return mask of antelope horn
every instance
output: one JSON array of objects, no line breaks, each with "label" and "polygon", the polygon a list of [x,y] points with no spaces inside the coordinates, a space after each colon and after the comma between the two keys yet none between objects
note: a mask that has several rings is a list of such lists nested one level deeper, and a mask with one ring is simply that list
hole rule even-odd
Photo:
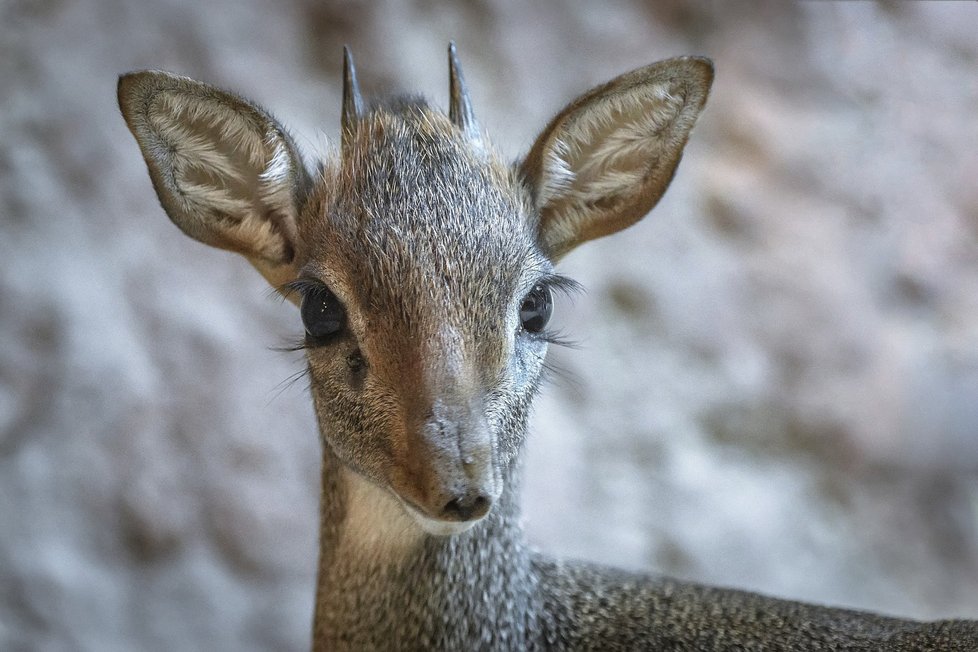
[{"label": "antelope horn", "polygon": [[345,143],[353,132],[356,124],[363,115],[363,101],[361,95],[351,52],[348,46],[344,46],[343,94],[342,115],[341,122],[342,142]]},{"label": "antelope horn", "polygon": [[458,60],[455,44],[453,40],[449,45],[450,100],[449,115],[450,119],[463,133],[469,140],[478,145],[482,146],[482,135],[474,115],[467,89]]}]

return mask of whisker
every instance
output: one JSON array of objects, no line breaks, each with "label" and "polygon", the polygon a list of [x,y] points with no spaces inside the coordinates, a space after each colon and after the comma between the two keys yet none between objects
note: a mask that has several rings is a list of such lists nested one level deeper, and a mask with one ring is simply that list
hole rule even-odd
[{"label": "whisker", "polygon": [[303,351],[309,347],[304,336],[303,338],[286,341],[286,343],[280,346],[270,347],[270,350],[281,353],[287,353]]},{"label": "whisker", "polygon": [[307,365],[304,368],[292,374],[275,386],[272,390],[275,394],[270,397],[266,404],[266,407],[281,397],[283,393],[291,388],[298,382],[304,378],[310,380],[305,389],[311,389],[311,378],[309,376],[309,370]]},{"label": "whisker", "polygon": [[553,361],[549,355],[543,365],[540,381],[542,385],[552,386],[564,390],[568,391],[575,400],[582,400],[585,398],[584,383],[578,374],[557,362]]}]

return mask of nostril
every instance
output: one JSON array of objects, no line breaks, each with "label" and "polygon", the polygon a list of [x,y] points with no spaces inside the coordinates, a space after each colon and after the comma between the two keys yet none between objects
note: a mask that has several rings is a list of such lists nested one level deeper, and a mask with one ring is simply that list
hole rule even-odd
[{"label": "nostril", "polygon": [[443,515],[448,519],[456,521],[468,521],[480,518],[487,513],[491,504],[490,500],[485,496],[481,495],[477,495],[473,497],[461,497],[453,499],[446,504],[443,509]]},{"label": "nostril", "polygon": [[489,499],[479,494],[473,502],[472,509],[472,513],[470,514],[470,518],[480,518],[487,513],[491,504]]}]

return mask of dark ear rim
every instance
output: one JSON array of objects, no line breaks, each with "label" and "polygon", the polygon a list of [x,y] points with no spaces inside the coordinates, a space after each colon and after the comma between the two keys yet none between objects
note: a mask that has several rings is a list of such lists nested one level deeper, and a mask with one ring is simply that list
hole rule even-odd
[{"label": "dark ear rim", "polygon": [[[309,194],[313,183],[293,137],[270,113],[236,94],[184,76],[161,70],[140,70],[121,74],[117,83],[117,97],[121,112],[130,131],[138,142],[153,185],[166,213],[185,234],[208,245],[236,252],[254,260],[254,252],[238,243],[224,239],[168,198],[183,194],[175,179],[147,152],[166,148],[166,144],[147,119],[149,104],[156,94],[162,92],[184,92],[224,106],[249,122],[257,133],[265,133],[269,128],[281,142],[289,159],[289,171],[288,182],[291,189],[292,201],[298,214]],[[294,256],[295,228],[280,219],[270,223],[283,236]],[[288,265],[292,260],[263,260],[270,265]],[[182,219],[173,219],[176,214]]]},{"label": "dark ear rim", "polygon": [[[538,137],[519,167],[520,177],[530,190],[534,206],[541,210],[540,225],[546,221],[545,207],[540,206],[540,181],[544,175],[544,157],[563,127],[573,122],[586,106],[597,100],[626,93],[637,87],[672,81],[682,85],[688,104],[696,108],[695,115],[699,114],[707,100],[714,76],[713,62],[706,57],[687,56],[664,60],[630,71],[592,89],[575,99],[554,117]],[[636,193],[624,197],[614,206],[608,205],[607,209],[616,209],[617,219],[598,223],[578,242],[554,243],[546,253],[556,261],[582,242],[615,232],[634,223],[650,211],[664,193],[674,175],[689,135],[688,129],[675,144],[678,148],[678,155],[671,166],[664,168],[652,180],[638,188]]]}]

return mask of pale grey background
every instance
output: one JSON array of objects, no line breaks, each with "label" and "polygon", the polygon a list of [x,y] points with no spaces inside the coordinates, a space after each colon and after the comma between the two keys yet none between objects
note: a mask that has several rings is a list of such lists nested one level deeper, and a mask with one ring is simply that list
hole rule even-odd
[{"label": "pale grey background", "polygon": [[0,17],[0,650],[302,649],[308,645],[315,571],[318,443],[306,392],[282,383],[302,367],[300,356],[271,351],[301,332],[295,310],[268,297],[263,282],[244,262],[189,241],[165,218],[114,101],[117,73],[159,66],[253,96],[291,126],[311,162],[338,135],[340,47],[353,46],[365,91],[412,90],[446,104],[446,43],[456,38],[479,116],[502,150],[517,157],[550,116],[574,95],[623,71],[672,55],[703,54],[716,59],[717,84],[671,190],[653,215],[634,229],[571,254],[562,269],[588,286],[589,294],[559,306],[562,328],[582,349],[553,351],[553,361],[568,372],[539,401],[527,470],[526,521],[533,543],[546,550],[783,595],[921,617],[978,615],[978,43],[978,3],[483,2],[442,4],[436,2],[3,0]]}]

